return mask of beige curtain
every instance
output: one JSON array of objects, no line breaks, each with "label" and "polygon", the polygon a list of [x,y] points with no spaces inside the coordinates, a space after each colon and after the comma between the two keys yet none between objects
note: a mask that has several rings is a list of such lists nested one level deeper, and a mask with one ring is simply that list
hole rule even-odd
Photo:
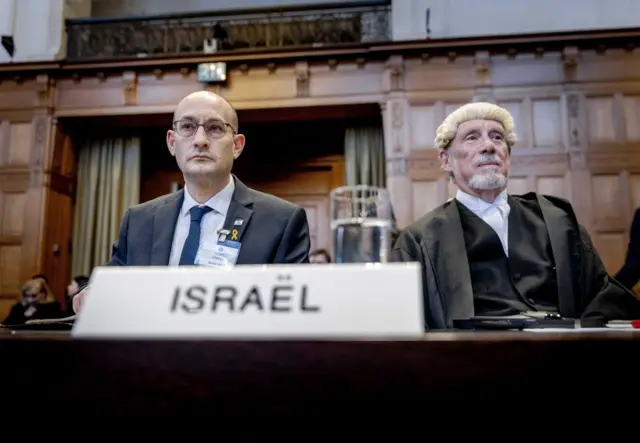
[{"label": "beige curtain", "polygon": [[112,245],[118,236],[119,226],[125,211],[139,202],[140,172],[140,138],[121,138],[90,140],[83,144],[79,153],[72,256],[72,275],[82,274],[89,275],[94,267],[106,263],[110,258]]},{"label": "beige curtain", "polygon": [[346,184],[350,186],[357,185],[368,185],[380,187],[386,187],[386,171],[384,145],[384,140],[382,127],[376,126],[347,127],[345,134],[345,162]]}]

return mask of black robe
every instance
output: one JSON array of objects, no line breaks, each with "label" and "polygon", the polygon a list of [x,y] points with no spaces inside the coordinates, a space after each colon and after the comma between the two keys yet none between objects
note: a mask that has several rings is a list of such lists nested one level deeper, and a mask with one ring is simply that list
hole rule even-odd
[{"label": "black robe", "polygon": [[629,235],[629,242],[625,262],[621,269],[616,273],[615,278],[626,287],[631,289],[637,284],[640,279],[640,208],[635,211]]},{"label": "black robe", "polygon": [[[519,196],[509,196],[510,205],[524,201],[537,200],[548,234],[555,266],[559,313],[566,318],[580,318],[583,327],[603,326],[609,320],[640,319],[640,301],[630,291],[607,274],[603,264],[586,231],[578,222],[572,207],[568,201],[557,197],[530,193]],[[391,262],[419,262],[422,266],[422,279],[426,330],[453,328],[453,320],[469,318],[475,316],[474,297],[460,214],[456,201],[452,200],[430,212],[402,231],[392,249]]]},{"label": "black robe", "polygon": [[25,313],[28,307],[19,302],[13,305],[8,315],[0,324],[6,326],[22,325],[31,320],[57,319],[65,317],[65,314],[59,302],[55,301],[54,302],[38,303],[35,305],[36,309],[34,313],[30,316],[26,316]]}]

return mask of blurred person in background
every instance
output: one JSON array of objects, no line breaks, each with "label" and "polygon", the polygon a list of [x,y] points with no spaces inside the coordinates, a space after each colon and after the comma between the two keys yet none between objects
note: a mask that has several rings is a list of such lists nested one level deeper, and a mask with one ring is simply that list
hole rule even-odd
[{"label": "blurred person in background", "polygon": [[74,277],[67,286],[67,311],[68,315],[74,315],[75,313],[72,306],[72,300],[73,296],[83,289],[88,285],[89,281],[89,277],[84,275],[79,275]]},{"label": "blurred person in background", "polygon": [[21,300],[12,307],[10,312],[7,317],[3,320],[2,324],[7,326],[23,324],[30,320],[54,319],[61,318],[65,316],[60,304],[55,298],[53,294],[45,280],[41,278],[34,278],[27,281],[23,286],[21,293]]},{"label": "blurred person in background", "polygon": [[309,254],[309,259],[311,264],[327,264],[332,262],[331,257],[329,253],[326,249],[316,249]]}]

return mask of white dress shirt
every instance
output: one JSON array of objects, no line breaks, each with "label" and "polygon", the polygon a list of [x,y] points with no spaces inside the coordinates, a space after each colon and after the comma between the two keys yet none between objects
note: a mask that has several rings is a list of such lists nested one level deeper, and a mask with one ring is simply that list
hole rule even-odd
[{"label": "white dress shirt", "polygon": [[[213,250],[218,240],[218,230],[222,229],[224,224],[231,200],[236,186],[232,177],[229,184],[219,192],[208,200],[203,206],[208,206],[214,209],[204,215],[201,222],[201,232],[199,248],[205,247],[206,249]],[[179,265],[181,253],[189,232],[191,220],[190,209],[195,206],[199,206],[199,203],[190,195],[186,185],[184,191],[184,201],[178,217],[175,229],[169,263],[170,267]]]},{"label": "white dress shirt", "polygon": [[510,207],[507,200],[507,191],[505,190],[499,194],[493,203],[488,203],[479,198],[458,190],[455,198],[476,215],[493,228],[500,240],[508,258],[508,218],[510,211]]}]

